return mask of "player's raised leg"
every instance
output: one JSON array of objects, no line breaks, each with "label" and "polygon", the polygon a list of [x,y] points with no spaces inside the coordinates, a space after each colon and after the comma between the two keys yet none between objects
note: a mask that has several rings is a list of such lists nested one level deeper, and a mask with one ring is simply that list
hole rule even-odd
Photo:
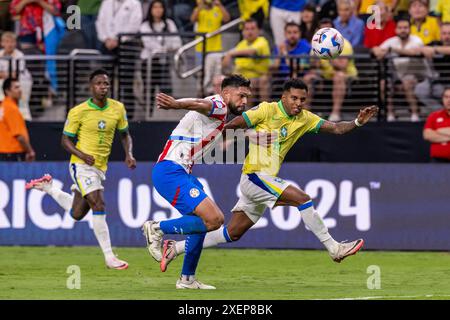
[{"label": "player's raised leg", "polygon": [[359,239],[351,242],[338,242],[333,239],[319,214],[317,212],[314,207],[313,202],[309,196],[302,190],[291,185],[290,184],[283,192],[275,205],[278,206],[294,206],[298,208],[305,224],[316,236],[324,245],[328,251],[332,259],[336,262],[340,262],[347,257],[354,254],[360,250],[364,243],[363,239]]},{"label": "player's raised leg", "polygon": [[46,193],[52,197],[63,209],[67,211],[71,209],[73,200],[73,195],[65,192],[60,189],[53,186],[53,179],[50,174],[46,174],[42,177],[37,179],[32,180],[26,184],[26,189],[34,189],[42,191]]}]

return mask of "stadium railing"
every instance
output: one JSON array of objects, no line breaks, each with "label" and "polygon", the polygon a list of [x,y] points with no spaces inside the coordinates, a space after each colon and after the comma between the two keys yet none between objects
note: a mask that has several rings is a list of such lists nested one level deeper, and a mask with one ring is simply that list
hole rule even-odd
[{"label": "stadium railing", "polygon": [[[161,91],[169,93],[177,98],[203,96],[214,93],[212,83],[215,74],[220,74],[220,64],[223,53],[207,53],[200,62],[202,69],[197,75],[181,79],[174,68],[174,52],[161,52],[155,51],[145,60],[139,59],[142,48],[140,38],[146,34],[135,35],[134,44],[126,48],[130,42],[122,44],[117,57],[81,51],[71,55],[45,56],[26,56],[22,59],[14,61],[15,65],[7,58],[0,58],[0,62],[6,59],[11,76],[13,69],[21,69],[20,64],[25,62],[33,83],[23,90],[29,95],[29,106],[33,121],[64,121],[68,109],[86,100],[90,96],[88,79],[89,73],[95,68],[105,68],[113,78],[111,96],[124,102],[130,114],[130,120],[139,121],[178,121],[184,113],[180,111],[161,111],[155,108],[154,93]],[[356,54],[352,57],[359,75],[348,83],[342,110],[343,119],[352,118],[361,106],[376,104],[381,107],[379,120],[385,119],[387,102],[391,100],[399,121],[410,121],[410,109],[401,86],[403,74],[412,74],[416,76],[415,94],[423,120],[430,112],[440,107],[440,91],[450,80],[449,71],[442,78],[442,70],[448,70],[450,66],[436,60],[431,62],[421,58],[409,58],[409,64],[406,71],[400,75],[393,62],[397,57],[388,57],[380,62],[369,54]],[[322,79],[313,83],[314,96],[311,102],[311,110],[326,118],[331,110],[333,81]],[[292,72],[288,76],[301,76],[313,69],[319,76],[322,71],[310,67],[317,58],[305,56],[288,56],[290,70],[299,70]],[[281,83],[287,78],[274,71],[270,76],[270,99],[277,100],[281,95]],[[194,46],[180,60],[183,70],[189,70],[199,65],[199,59],[196,55]],[[185,34],[162,34],[166,37],[181,36],[183,44],[202,34],[187,33]],[[47,61],[56,61],[56,72],[52,78],[48,76]],[[27,75],[21,72],[17,75],[22,81],[26,81]],[[155,60],[168,62],[166,64],[151,63]],[[51,83],[57,84],[56,90],[52,89]],[[276,56],[252,58],[269,58],[273,60]]]}]

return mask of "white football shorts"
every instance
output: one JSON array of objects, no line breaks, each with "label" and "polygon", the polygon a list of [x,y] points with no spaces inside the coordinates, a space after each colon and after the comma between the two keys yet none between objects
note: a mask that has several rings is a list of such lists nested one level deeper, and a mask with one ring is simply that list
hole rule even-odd
[{"label": "white football shorts", "polygon": [[246,174],[242,173],[240,181],[240,189],[242,194],[237,203],[231,211],[234,212],[243,211],[255,224],[263,214],[266,208],[268,207],[272,209],[275,205],[276,202],[283,192],[290,184],[284,180],[280,178],[262,173],[256,173]]},{"label": "white football shorts", "polygon": [[71,177],[74,182],[76,189],[80,192],[83,197],[92,192],[98,190],[104,190],[102,183],[106,178],[104,172],[97,168],[86,164],[71,163],[69,168]]}]

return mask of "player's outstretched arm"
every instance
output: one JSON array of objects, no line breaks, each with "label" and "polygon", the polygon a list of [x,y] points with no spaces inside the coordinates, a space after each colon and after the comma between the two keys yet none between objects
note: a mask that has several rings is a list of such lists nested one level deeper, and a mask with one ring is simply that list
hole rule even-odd
[{"label": "player's outstretched arm", "polygon": [[336,122],[325,121],[320,128],[319,132],[322,133],[340,134],[344,134],[352,130],[365,124],[375,115],[376,115],[379,109],[377,106],[364,107],[366,108],[361,109],[357,117],[354,121],[343,121],[335,123]]},{"label": "player's outstretched arm", "polygon": [[189,99],[176,99],[168,95],[163,93],[159,93],[156,97],[157,106],[158,108],[167,110],[172,109],[181,109],[185,110],[196,111],[205,115],[208,115],[211,111],[213,107],[212,101],[205,99],[187,98]]},{"label": "player's outstretched arm", "polygon": [[61,143],[62,147],[71,154],[76,156],[81,159],[87,164],[91,166],[95,164],[95,159],[93,156],[83,153],[83,152],[76,148],[74,143],[69,136],[68,136],[64,134],[62,136]]},{"label": "player's outstretched arm", "polygon": [[121,142],[126,155],[125,162],[128,168],[133,169],[137,168],[136,167],[136,161],[133,155],[132,148],[133,148],[132,139],[132,138],[128,131],[126,131],[120,133]]}]

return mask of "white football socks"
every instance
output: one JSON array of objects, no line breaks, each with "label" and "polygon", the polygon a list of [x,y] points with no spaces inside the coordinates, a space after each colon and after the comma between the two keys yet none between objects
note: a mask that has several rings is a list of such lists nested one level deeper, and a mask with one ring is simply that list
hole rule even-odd
[{"label": "white football socks", "polygon": [[115,257],[112,250],[108,226],[106,222],[106,214],[99,215],[93,215],[93,225],[94,233],[97,239],[106,259],[114,258]]},{"label": "white football socks", "polygon": [[47,190],[43,190],[46,191],[65,211],[69,211],[72,207],[73,199],[73,195],[70,194],[65,192],[60,189],[53,187],[51,187]]},{"label": "white football socks", "polygon": [[324,223],[322,219],[314,208],[311,200],[311,205],[304,209],[301,209],[301,205],[299,208],[300,213],[305,224],[316,236],[324,245],[328,251],[332,254],[336,252],[338,248],[339,243],[335,241],[329,233],[327,228]]},{"label": "white football socks", "polygon": [[[223,232],[224,232],[224,228],[223,226],[218,229],[207,233],[204,240],[203,244],[203,248],[207,248],[217,246],[218,244],[225,243],[227,242],[226,237],[225,239]],[[176,250],[177,254],[181,254],[185,252],[185,241],[177,241],[176,244]]]}]

